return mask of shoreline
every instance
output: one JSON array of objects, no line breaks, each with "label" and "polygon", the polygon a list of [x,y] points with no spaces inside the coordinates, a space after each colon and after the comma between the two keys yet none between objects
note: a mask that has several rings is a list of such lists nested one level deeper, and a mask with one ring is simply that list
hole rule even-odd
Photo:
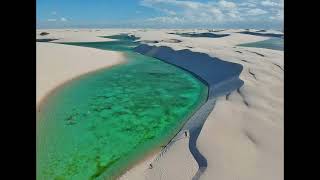
[{"label": "shoreline", "polygon": [[[53,53],[44,56],[48,56],[45,58],[41,57],[40,60],[37,56],[37,81],[36,93],[37,97],[36,102],[36,112],[38,112],[47,99],[50,94],[53,93],[63,86],[71,81],[75,80],[89,74],[119,65],[127,62],[125,54],[120,52],[106,51],[99,50],[92,48],[87,48],[85,53],[89,53],[89,57],[80,57],[80,63],[84,63],[89,64],[91,63],[91,59],[86,59],[92,56],[98,56],[99,61],[104,58],[116,58],[109,62],[108,61],[102,62],[97,62],[93,66],[89,67],[85,66],[86,65],[76,67],[65,67],[71,64],[76,65],[79,59],[73,59],[74,62],[68,62],[70,57],[60,57],[59,68],[58,72],[63,72],[63,68],[65,68],[64,71],[73,71],[75,68],[77,71],[70,74],[65,73],[64,75],[58,76],[45,72],[38,72],[38,69],[41,68],[48,70],[49,67],[44,68],[45,63],[44,61],[41,65],[38,61],[42,61],[46,58],[46,61],[52,60],[58,60],[50,57]],[[51,81],[50,87],[42,88],[39,84],[38,79],[41,75],[42,85],[48,81]],[[58,48],[74,49],[79,52],[78,47],[75,48],[71,46],[65,45],[61,46],[69,46],[67,47],[60,47]],[[60,46],[61,44],[55,43],[50,43],[51,45],[46,44],[46,46],[56,46],[56,45]],[[101,53],[99,54],[92,55],[96,52]],[[82,49],[87,47],[79,47]],[[43,66],[39,68],[38,66]]]},{"label": "shoreline", "polygon": [[[122,176],[126,174],[132,170],[140,167],[143,168],[140,166],[145,166],[145,162],[147,161],[151,163],[157,156],[162,150],[166,148],[168,144],[170,144],[173,139],[180,133],[184,126],[195,113],[207,102],[208,98],[208,85],[205,83],[200,79],[190,72],[178,66],[176,66],[167,62],[163,63],[169,64],[178,68],[187,73],[195,79],[202,83],[206,86],[206,95],[201,97],[199,97],[205,101],[201,104],[190,114],[188,116],[177,132],[167,141],[163,147],[161,146],[151,150],[144,155],[141,155],[134,160],[133,161],[128,167],[118,173],[120,174],[114,177],[118,178],[116,179],[122,178]],[[103,67],[77,76],[62,83],[50,91],[49,91],[47,96],[44,97],[37,107],[37,112],[41,109],[42,105],[46,103],[47,100],[49,95],[56,92],[60,88],[71,81],[76,80],[90,74],[95,73],[99,71],[104,70],[111,67],[107,66],[109,67]],[[125,57],[125,53],[121,53],[124,55]],[[97,48],[93,48],[91,49],[95,49]],[[102,51],[106,51],[108,50],[104,50]],[[118,51],[114,51],[112,52],[116,52]],[[115,64],[118,65],[120,64]]]},{"label": "shoreline", "polygon": [[39,112],[41,108],[46,102],[47,101],[49,96],[57,91],[62,87],[67,84],[71,82],[71,81],[78,80],[83,77],[95,73],[120,65],[127,62],[125,61],[127,60],[123,60],[123,62],[111,66],[107,66],[103,67],[87,72],[85,72],[82,74],[77,75],[77,76],[62,82],[57,86],[52,89],[45,94],[37,104],[36,107],[37,112]]},{"label": "shoreline", "polygon": [[131,164],[126,168],[122,171],[120,172],[118,176],[116,176],[116,180],[124,180],[132,178],[132,174],[136,174],[135,175],[142,173],[145,169],[146,168],[149,169],[149,167],[147,168],[148,164],[150,164],[155,160],[157,156],[161,151],[163,149],[159,148],[154,148],[156,149],[152,150],[145,155],[140,158]]}]

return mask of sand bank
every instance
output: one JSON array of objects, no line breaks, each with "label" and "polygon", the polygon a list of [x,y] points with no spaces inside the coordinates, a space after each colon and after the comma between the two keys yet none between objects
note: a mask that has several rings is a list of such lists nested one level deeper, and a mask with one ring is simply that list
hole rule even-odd
[{"label": "sand bank", "polygon": [[[42,30],[37,30],[36,37],[38,39],[57,39],[57,40],[51,42],[98,42],[111,41],[115,41],[112,39],[104,38],[99,36],[106,36],[113,35],[121,33],[127,33],[128,31],[129,30],[113,29],[40,29]],[[41,32],[42,32],[50,33],[41,37]]]},{"label": "sand bank", "polygon": [[72,46],[60,44],[48,43],[41,43],[37,42],[36,65],[36,74],[36,105],[38,109],[39,104],[49,92],[65,82],[74,78],[80,75],[94,71],[103,68],[108,67],[124,62],[124,58],[122,54],[117,52],[99,50],[97,49],[81,47]]}]

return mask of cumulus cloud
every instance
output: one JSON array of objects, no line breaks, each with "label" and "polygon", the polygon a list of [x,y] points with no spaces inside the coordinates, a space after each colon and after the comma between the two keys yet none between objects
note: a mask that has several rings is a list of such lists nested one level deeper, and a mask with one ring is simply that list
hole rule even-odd
[{"label": "cumulus cloud", "polygon": [[54,22],[58,20],[56,19],[47,19],[47,21],[52,22]]},{"label": "cumulus cloud", "polygon": [[244,3],[240,3],[239,6],[244,7],[252,8],[258,6],[254,3],[250,2],[242,2]]},{"label": "cumulus cloud", "polygon": [[183,18],[173,17],[154,17],[156,18],[151,18],[147,19],[147,21],[152,22],[158,22],[170,24],[183,23],[184,21],[184,19]]},{"label": "cumulus cloud", "polygon": [[277,20],[281,21],[281,17],[283,17],[280,12],[283,12],[283,0],[265,0],[261,1],[255,0],[244,0],[240,1],[230,0],[219,0],[204,2],[197,2],[189,0],[141,0],[140,5],[145,7],[154,9],[163,13],[163,15],[159,17],[153,17],[148,19],[149,22],[170,23],[188,23],[190,24],[195,23],[206,24],[238,22],[245,21],[255,20],[258,18],[255,16],[263,17],[263,19]]},{"label": "cumulus cloud", "polygon": [[275,20],[282,21],[284,18],[284,14],[283,9],[278,9],[280,10],[277,10],[276,14],[271,16],[270,17],[271,20]]},{"label": "cumulus cloud", "polygon": [[192,1],[172,0],[141,0],[140,5],[158,10],[163,12],[167,17],[152,18],[153,21],[158,20],[162,23],[166,18],[170,23],[169,19],[173,17],[169,17],[173,15],[176,22],[179,18],[179,22],[184,21],[191,23],[197,23],[218,22],[225,21],[235,19],[233,18],[238,18],[238,13],[236,10],[236,4],[230,1],[222,0],[218,2],[214,3],[211,2],[207,3],[196,2]]},{"label": "cumulus cloud", "polygon": [[224,0],[222,0],[218,2],[219,7],[223,8],[224,9],[235,9],[237,6],[235,3],[226,1]]},{"label": "cumulus cloud", "polygon": [[176,12],[171,10],[166,9],[162,9],[163,12],[169,15],[176,15]]},{"label": "cumulus cloud", "polygon": [[265,0],[261,2],[261,5],[264,6],[271,6],[272,7],[277,6],[281,6],[281,1],[276,2],[274,1],[269,0]]},{"label": "cumulus cloud", "polygon": [[64,17],[61,17],[60,20],[64,22],[68,20]]},{"label": "cumulus cloud", "polygon": [[252,16],[262,15],[267,13],[267,11],[257,8],[253,9],[252,9],[247,12],[247,15]]}]

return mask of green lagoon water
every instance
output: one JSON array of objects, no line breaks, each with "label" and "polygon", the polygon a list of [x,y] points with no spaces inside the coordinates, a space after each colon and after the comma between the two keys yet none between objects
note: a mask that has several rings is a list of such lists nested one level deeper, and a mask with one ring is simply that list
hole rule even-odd
[{"label": "green lagoon water", "polygon": [[283,51],[284,47],[284,40],[281,38],[272,38],[265,40],[251,43],[247,43],[238,45],[238,46],[251,47],[264,48],[268,49],[279,50]]},{"label": "green lagoon water", "polygon": [[45,101],[37,115],[37,180],[75,180],[98,179],[113,179],[146,154],[164,145],[176,134],[183,124],[205,101],[207,97],[207,87],[191,75],[180,69],[156,59],[133,52],[131,48],[137,45],[132,39],[125,36],[112,36],[120,41],[108,42],[82,43],[67,43],[70,44],[124,52],[127,57],[128,63],[82,76],[66,84],[51,94]]}]

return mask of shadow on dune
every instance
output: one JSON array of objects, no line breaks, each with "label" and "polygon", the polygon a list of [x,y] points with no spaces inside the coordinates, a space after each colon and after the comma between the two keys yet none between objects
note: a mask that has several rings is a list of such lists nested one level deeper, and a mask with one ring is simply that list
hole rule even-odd
[{"label": "shadow on dune", "polygon": [[223,29],[220,29],[216,30],[207,30],[210,32],[221,32],[226,30]]},{"label": "shadow on dune", "polygon": [[262,29],[263,30],[254,31],[257,32],[266,32],[266,30]]},{"label": "shadow on dune", "polygon": [[48,39],[36,39],[36,42],[50,42],[55,40],[59,40],[57,39],[50,39],[46,38]]},{"label": "shadow on dune", "polygon": [[214,57],[212,57],[204,53],[197,52],[193,52],[187,49],[176,51],[168,47],[162,46],[158,47],[143,44],[133,49],[134,51],[146,55],[154,57],[168,63],[172,64],[181,68],[193,74],[204,83],[208,86],[209,90],[208,97],[210,99],[222,95],[224,95],[234,90],[243,85],[243,81],[238,78],[243,68],[242,65],[234,63],[224,61]]},{"label": "shadow on dune", "polygon": [[183,129],[186,129],[182,131],[190,130],[189,131],[190,135],[189,142],[189,149],[191,153],[197,162],[199,167],[199,168],[196,174],[194,175],[193,180],[199,179],[203,172],[206,170],[207,166],[207,161],[206,159],[201,153],[198,149],[196,144],[198,137],[207,118],[212,111],[214,107],[215,103],[215,99],[210,99],[204,104],[202,106],[190,119],[185,125]]},{"label": "shadow on dune", "polygon": [[[243,81],[238,78],[243,68],[242,65],[224,61],[214,57],[212,57],[204,53],[197,52],[193,52],[188,49],[176,51],[171,48],[162,46],[158,47],[143,44],[133,49],[136,52],[159,59],[170,64],[177,66],[191,73],[208,86],[208,99],[191,117],[172,141],[173,142],[181,137],[182,133],[189,131],[190,136],[189,141],[189,149],[198,164],[199,168],[196,174],[194,175],[193,180],[199,179],[201,175],[207,168],[207,161],[206,159],[197,148],[196,143],[204,123],[215,105],[215,101],[216,97],[225,95],[237,89],[243,85]],[[167,145],[170,146],[172,142]]]}]

